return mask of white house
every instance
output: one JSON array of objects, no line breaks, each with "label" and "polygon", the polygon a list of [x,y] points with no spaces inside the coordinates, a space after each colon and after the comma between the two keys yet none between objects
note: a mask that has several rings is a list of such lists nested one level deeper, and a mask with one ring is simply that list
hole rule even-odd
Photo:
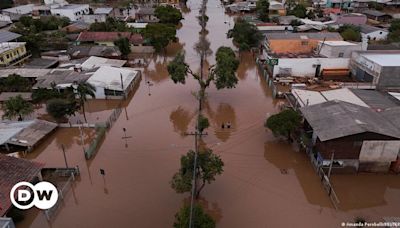
[{"label": "white house", "polygon": [[389,33],[387,29],[380,28],[368,25],[364,24],[366,25],[361,25],[360,28],[361,36],[369,40],[386,40]]},{"label": "white house", "polygon": [[135,85],[139,80],[141,76],[141,72],[137,70],[130,68],[124,68],[108,66],[102,66],[86,81],[93,85],[96,89],[96,99],[120,99],[128,95]]},{"label": "white house", "polygon": [[26,5],[22,5],[10,8],[4,9],[3,8],[2,13],[3,15],[7,15],[14,21],[19,20],[20,17],[26,15],[31,15],[33,10],[34,4],[28,4]]},{"label": "white house", "polygon": [[87,4],[71,4],[63,6],[57,8],[51,9],[51,14],[55,16],[59,16],[66,17],[70,19],[70,21],[76,21],[81,20],[83,19],[83,15],[85,15],[89,14],[89,5]]}]

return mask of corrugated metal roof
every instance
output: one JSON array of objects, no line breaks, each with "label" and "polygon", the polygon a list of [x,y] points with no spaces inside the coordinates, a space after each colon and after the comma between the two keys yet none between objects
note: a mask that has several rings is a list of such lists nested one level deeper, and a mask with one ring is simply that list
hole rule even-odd
[{"label": "corrugated metal roof", "polygon": [[11,32],[3,30],[0,30],[0,43],[12,41],[20,37],[21,37],[21,35],[16,33]]},{"label": "corrugated metal roof", "polygon": [[400,139],[400,132],[399,128],[393,125],[393,122],[389,121],[384,115],[369,108],[340,101],[334,100],[311,106],[304,107],[300,109],[304,117],[313,129],[321,141],[326,141],[343,137],[368,132],[384,135]]},{"label": "corrugated metal roof", "polygon": [[301,39],[301,37],[307,37],[307,39],[311,39],[322,40],[326,39],[327,40],[343,40],[343,39],[339,33],[335,32],[331,33],[332,32],[321,32],[317,33],[272,33],[266,34],[266,38],[269,40],[296,39]]},{"label": "corrugated metal roof", "polygon": [[87,81],[87,82],[97,87],[107,88],[108,89],[118,91],[122,91],[121,78],[121,74],[122,76],[124,91],[130,85],[137,75],[138,71],[131,68],[121,68],[106,66],[101,66]]}]

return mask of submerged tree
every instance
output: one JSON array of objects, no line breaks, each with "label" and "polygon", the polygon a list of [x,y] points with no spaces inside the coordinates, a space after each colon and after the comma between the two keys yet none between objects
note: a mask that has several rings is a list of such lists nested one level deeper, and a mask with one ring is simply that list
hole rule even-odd
[{"label": "submerged tree", "polygon": [[8,77],[0,79],[0,88],[2,92],[27,92],[31,90],[32,84],[29,80],[29,79],[23,77],[17,74],[12,74],[8,76]]},{"label": "submerged tree", "polygon": [[183,53],[179,53],[174,59],[173,61],[168,64],[168,71],[170,75],[172,80],[176,83],[180,83],[185,84],[187,75],[190,75],[199,82],[200,88],[199,95],[200,99],[204,98],[206,88],[209,87],[211,82],[213,81],[218,89],[229,88],[233,88],[237,85],[238,80],[236,76],[236,71],[238,67],[239,63],[232,49],[228,47],[221,47],[217,50],[216,57],[216,64],[211,66],[209,69],[207,78],[203,78],[198,74],[192,71],[189,66],[185,61],[185,56]]},{"label": "submerged tree", "polygon": [[[224,164],[218,155],[214,154],[211,149],[205,149],[198,152],[197,158],[197,162],[196,175],[195,182],[200,181],[201,185],[195,190],[195,197],[198,198],[202,189],[203,189],[206,183],[210,183],[215,180],[216,176],[222,174]],[[192,149],[186,155],[181,156],[181,167],[179,171],[173,176],[171,183],[171,187],[178,193],[191,192],[192,188],[193,168],[194,167],[195,153]]]},{"label": "submerged tree", "polygon": [[74,115],[77,110],[77,106],[76,101],[72,100],[63,99],[57,98],[53,99],[52,99],[47,102],[46,109],[50,116],[52,116],[55,120],[59,121],[68,116]]},{"label": "submerged tree", "polygon": [[127,57],[131,52],[130,42],[129,42],[128,38],[124,37],[122,37],[113,42],[119,49],[120,50],[123,57]]},{"label": "submerged tree", "polygon": [[300,126],[301,120],[301,116],[295,111],[291,109],[287,109],[287,110],[282,111],[278,114],[272,115],[268,118],[265,124],[265,127],[267,127],[272,131],[275,136],[282,136],[286,137],[290,142],[291,138],[291,133]]},{"label": "submerged tree", "polygon": [[249,23],[243,19],[239,18],[235,23],[234,28],[228,31],[228,38],[233,38],[233,42],[238,46],[240,51],[247,51],[251,49],[251,48],[258,47],[259,44],[263,37],[255,25]]},{"label": "submerged tree", "polygon": [[152,45],[157,52],[159,52],[165,49],[170,42],[174,42],[177,40],[176,35],[176,30],[175,25],[156,23],[152,23],[147,25],[143,32],[144,39]]},{"label": "submerged tree", "polygon": [[89,96],[93,98],[95,98],[95,95],[96,89],[94,86],[87,82],[80,82],[77,87],[76,91],[75,91],[77,96],[78,96],[80,106],[82,109],[85,121],[86,122],[87,122],[84,103],[87,101],[87,97]]},{"label": "submerged tree", "polygon": [[179,9],[176,8],[171,6],[172,5],[167,5],[165,6],[158,6],[155,10],[155,15],[160,21],[160,23],[171,24],[178,25],[181,20],[183,19],[182,14]]},{"label": "submerged tree", "polygon": [[15,97],[12,97],[4,103],[4,113],[3,118],[11,119],[18,118],[18,121],[22,121],[24,116],[30,115],[33,111],[33,105],[27,101],[26,101],[19,95]]},{"label": "submerged tree", "polygon": [[[216,226],[215,222],[211,216],[206,213],[205,212],[201,205],[197,204],[196,203],[193,207],[193,218],[194,216],[192,227],[195,228],[213,228]],[[175,220],[173,226],[175,228],[185,228],[189,227],[190,221],[190,205],[184,205],[175,216]]]}]

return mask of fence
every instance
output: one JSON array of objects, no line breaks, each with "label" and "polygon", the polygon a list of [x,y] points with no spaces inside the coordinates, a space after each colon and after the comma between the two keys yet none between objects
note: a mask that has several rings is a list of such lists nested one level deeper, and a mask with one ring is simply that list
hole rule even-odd
[{"label": "fence", "polygon": [[49,220],[55,215],[63,200],[66,194],[72,186],[73,182],[74,180],[75,182],[75,175],[79,175],[79,169],[77,166],[76,168],[62,169],[55,169],[53,173],[54,174],[60,177],[64,177],[69,175],[68,179],[65,181],[63,185],[59,186],[57,186],[58,192],[58,198],[56,204],[52,207],[51,208],[44,211],[47,220]]},{"label": "fence", "polygon": [[88,148],[84,150],[86,160],[88,160],[93,157],[93,156],[97,151],[98,150],[101,143],[105,137],[107,126],[103,124],[97,124],[96,127],[96,137],[91,143]]}]

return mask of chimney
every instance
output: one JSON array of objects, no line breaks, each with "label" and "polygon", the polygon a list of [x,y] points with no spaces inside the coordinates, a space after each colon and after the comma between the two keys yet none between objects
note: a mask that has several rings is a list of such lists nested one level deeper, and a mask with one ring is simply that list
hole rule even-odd
[{"label": "chimney", "polygon": [[77,72],[82,72],[82,66],[80,64],[76,64],[74,67],[74,71]]}]

